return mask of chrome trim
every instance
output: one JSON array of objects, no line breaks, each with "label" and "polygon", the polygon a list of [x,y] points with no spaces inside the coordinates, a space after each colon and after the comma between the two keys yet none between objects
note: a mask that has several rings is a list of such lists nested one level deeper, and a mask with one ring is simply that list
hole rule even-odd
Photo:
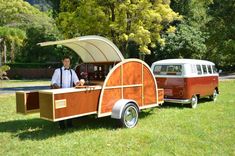
[{"label": "chrome trim", "polygon": [[170,99],[164,98],[164,102],[176,103],[180,103],[185,104],[191,103],[191,99]]}]

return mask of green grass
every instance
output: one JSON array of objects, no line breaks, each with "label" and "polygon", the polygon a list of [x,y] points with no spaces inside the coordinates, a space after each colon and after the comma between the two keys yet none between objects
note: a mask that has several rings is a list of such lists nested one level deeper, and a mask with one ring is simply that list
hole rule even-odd
[{"label": "green grass", "polygon": [[205,99],[201,100],[198,108],[192,109],[178,105],[170,105],[145,111],[141,113],[138,125],[132,129],[126,129],[116,128],[116,122],[108,117],[96,119],[94,116],[85,117],[74,120],[74,128],[64,131],[58,129],[58,124],[40,119],[39,114],[35,114],[27,116],[20,115],[15,113],[15,95],[0,95],[0,155],[83,155],[159,155],[177,155],[181,156],[202,155],[235,155],[235,81],[224,81],[220,83],[220,95],[216,104]]},{"label": "green grass", "polygon": [[41,86],[48,85],[48,86],[50,85],[50,81],[48,80],[0,80],[0,88],[15,87],[30,86]]}]

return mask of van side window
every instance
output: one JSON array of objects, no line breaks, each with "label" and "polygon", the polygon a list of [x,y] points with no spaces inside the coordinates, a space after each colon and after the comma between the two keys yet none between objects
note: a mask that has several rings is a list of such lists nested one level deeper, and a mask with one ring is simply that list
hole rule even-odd
[{"label": "van side window", "polygon": [[216,69],[215,65],[212,65],[213,73],[217,73],[217,69]]},{"label": "van side window", "polygon": [[191,67],[191,72],[193,73],[197,73],[197,69],[195,64],[192,64]]},{"label": "van side window", "polygon": [[199,75],[203,74],[202,73],[201,65],[196,65],[197,69],[197,74]]},{"label": "van side window", "polygon": [[208,70],[209,74],[212,74],[212,70],[211,65],[207,65]]},{"label": "van side window", "polygon": [[207,69],[206,65],[202,65],[203,70],[203,74],[207,74]]}]

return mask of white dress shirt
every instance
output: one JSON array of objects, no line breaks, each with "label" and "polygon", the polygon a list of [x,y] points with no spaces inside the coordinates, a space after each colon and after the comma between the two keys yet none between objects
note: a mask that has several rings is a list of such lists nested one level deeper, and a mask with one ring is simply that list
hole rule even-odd
[{"label": "white dress shirt", "polygon": [[71,70],[72,74],[72,83],[75,84],[80,80],[78,79],[77,75],[73,69],[72,69],[68,70],[64,70],[66,69],[63,67],[62,68],[62,87],[59,85],[61,85],[61,77],[60,68],[59,68],[55,70],[53,75],[52,78],[51,83],[54,84],[56,83],[59,87],[60,86],[60,88],[68,88],[72,87],[71,84],[71,75],[70,70]]}]

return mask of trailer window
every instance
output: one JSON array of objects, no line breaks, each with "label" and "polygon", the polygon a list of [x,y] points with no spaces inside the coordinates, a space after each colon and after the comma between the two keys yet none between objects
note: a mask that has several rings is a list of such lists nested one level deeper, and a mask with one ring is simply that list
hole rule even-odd
[{"label": "trailer window", "polygon": [[201,65],[196,65],[197,69],[197,74],[199,75],[203,74],[202,73]]},{"label": "trailer window", "polygon": [[202,65],[203,73],[203,74],[207,74],[207,69],[206,65]]},{"label": "trailer window", "polygon": [[212,70],[211,65],[207,65],[207,67],[209,74],[212,74]]},{"label": "trailer window", "polygon": [[180,65],[156,65],[154,68],[154,74],[159,75],[181,75],[182,73],[182,66]]}]

